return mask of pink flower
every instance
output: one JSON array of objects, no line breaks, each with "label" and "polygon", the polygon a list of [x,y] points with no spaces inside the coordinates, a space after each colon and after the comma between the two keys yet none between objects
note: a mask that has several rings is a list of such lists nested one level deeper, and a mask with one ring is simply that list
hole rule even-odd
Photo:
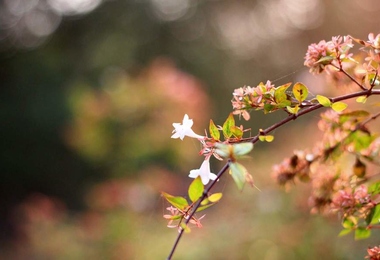
[{"label": "pink flower", "polygon": [[327,42],[323,40],[316,44],[314,43],[308,46],[307,52],[305,56],[305,60],[304,65],[310,68],[310,72],[314,74],[320,73],[324,70],[326,65],[332,64],[336,60],[350,59],[353,54],[349,54],[349,51],[353,46],[351,37],[345,37],[337,36],[332,38],[332,40]]},{"label": "pink flower", "polygon": [[368,248],[367,251],[368,255],[365,257],[366,259],[375,260],[380,260],[380,246],[376,246],[371,248]]}]

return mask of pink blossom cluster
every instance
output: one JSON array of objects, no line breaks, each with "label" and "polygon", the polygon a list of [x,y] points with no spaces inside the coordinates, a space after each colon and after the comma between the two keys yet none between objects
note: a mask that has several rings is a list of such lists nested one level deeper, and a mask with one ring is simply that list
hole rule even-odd
[{"label": "pink blossom cluster", "polygon": [[[163,216],[164,218],[169,220],[167,227],[172,228],[178,228],[178,232],[179,231],[181,230],[181,226],[180,224],[182,220],[190,218],[189,217],[188,213],[189,212],[180,210],[172,206],[166,208],[170,213],[171,214],[166,214]],[[199,218],[194,217],[192,217],[189,222],[200,228],[202,227],[202,225],[200,221],[205,215],[204,215]],[[174,224],[173,223],[174,221],[178,221],[178,223]]]},{"label": "pink blossom cluster", "polygon": [[365,218],[369,212],[369,211],[375,204],[371,200],[371,196],[368,192],[367,187],[362,185],[353,190],[352,189],[340,190],[335,193],[330,206],[333,211],[341,212],[345,216],[357,215],[362,218]]},{"label": "pink blossom cluster", "polygon": [[233,93],[232,106],[234,111],[233,114],[242,115],[245,120],[249,120],[250,116],[248,112],[249,109],[259,109],[264,107],[264,104],[267,104],[271,102],[271,100],[266,99],[266,94],[268,94],[274,89],[274,85],[268,80],[265,84],[261,83],[255,87],[246,86],[239,88],[235,89]]},{"label": "pink blossom cluster", "polygon": [[367,251],[368,255],[365,257],[366,259],[375,260],[380,260],[380,246],[373,246],[375,247],[371,247],[367,249]]},{"label": "pink blossom cluster", "polygon": [[310,68],[310,72],[314,74],[319,74],[324,70],[327,65],[332,64],[335,60],[339,63],[335,65],[341,64],[342,59],[350,58],[352,55],[348,52],[353,46],[351,37],[346,36],[342,37],[341,36],[332,37],[332,40],[327,42],[324,40],[320,41],[318,44],[314,43],[308,46],[308,49],[305,56],[305,60],[304,65]]}]

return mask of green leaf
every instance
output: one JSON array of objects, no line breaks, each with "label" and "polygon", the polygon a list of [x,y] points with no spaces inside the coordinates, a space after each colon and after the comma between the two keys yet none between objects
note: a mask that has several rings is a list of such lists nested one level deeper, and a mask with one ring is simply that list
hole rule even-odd
[{"label": "green leaf", "polygon": [[178,196],[173,196],[165,192],[161,192],[162,196],[173,206],[179,209],[184,210],[189,206],[187,200],[185,198]]},{"label": "green leaf", "polygon": [[344,113],[341,114],[340,117],[346,117],[344,116],[351,117],[367,117],[371,114],[367,111],[363,110],[354,110],[356,111],[352,111]]},{"label": "green leaf", "polygon": [[206,199],[202,200],[201,205],[203,206],[208,204],[211,202],[207,199],[209,198],[204,198]]},{"label": "green leaf", "polygon": [[243,135],[243,132],[240,127],[234,126],[230,129],[231,131],[233,136],[235,136],[235,137],[240,139]]},{"label": "green leaf", "polygon": [[343,229],[343,231],[342,229],[338,235],[340,237],[348,234],[352,232],[352,229]]},{"label": "green leaf", "polygon": [[342,102],[336,102],[331,105],[331,106],[334,111],[339,112],[340,112],[346,109],[348,105],[346,103]]},{"label": "green leaf", "polygon": [[315,63],[318,63],[326,65],[331,63],[331,61],[335,59],[333,56],[326,56],[321,58]]},{"label": "green leaf", "polygon": [[215,193],[211,195],[208,197],[208,200],[213,203],[217,202],[221,199],[223,194],[221,193]]},{"label": "green leaf", "polygon": [[365,239],[369,237],[370,237],[371,233],[371,230],[370,230],[366,228],[365,228],[360,227],[355,230],[355,240]]},{"label": "green leaf", "polygon": [[212,119],[210,119],[209,130],[211,137],[215,140],[219,141],[220,139],[220,133],[217,127],[214,123]]},{"label": "green leaf", "polygon": [[375,206],[377,207],[372,208],[371,211],[366,220],[367,223],[372,225],[376,224],[374,225],[380,224],[380,204],[379,204]]},{"label": "green leaf", "polygon": [[275,111],[276,107],[271,104],[264,104],[264,114],[265,114]]},{"label": "green leaf", "polygon": [[253,148],[253,144],[249,142],[247,143],[242,143],[234,144],[233,147],[233,156],[236,157],[242,156],[248,154]]},{"label": "green leaf", "polygon": [[291,84],[292,83],[289,83],[282,85],[276,88],[274,94],[275,101],[278,105],[279,104],[286,102],[288,98],[286,94],[287,89],[288,89]]},{"label": "green leaf", "polygon": [[197,207],[199,208],[195,211],[198,212],[202,211],[214,205],[214,203],[211,203],[203,206]]},{"label": "green leaf", "polygon": [[181,221],[180,226],[184,231],[186,233],[190,233],[191,231],[191,230],[188,225],[185,224],[187,223],[182,222]]},{"label": "green leaf", "polygon": [[202,195],[204,190],[204,186],[201,180],[200,176],[199,176],[193,180],[189,187],[188,192],[189,197],[192,202],[194,202],[198,200]]},{"label": "green leaf", "polygon": [[329,98],[326,97],[321,95],[317,95],[316,98],[321,105],[325,107],[329,107],[331,106],[331,102]]},{"label": "green leaf", "polygon": [[356,101],[358,103],[364,103],[362,104],[366,103],[367,99],[367,96],[361,96],[357,98]]},{"label": "green leaf", "polygon": [[182,216],[184,215],[173,215],[175,216],[171,216],[166,219],[174,220],[178,220],[184,217]]},{"label": "green leaf", "polygon": [[369,135],[369,134],[362,131],[355,131],[357,132],[353,132],[347,139],[348,144],[349,143],[353,143],[354,145],[355,151],[359,151],[358,152],[369,147],[370,144],[374,141],[376,137],[372,135]]},{"label": "green leaf", "polygon": [[293,87],[293,94],[295,98],[299,101],[299,103],[303,102],[307,98],[308,94],[308,90],[306,86],[304,84],[297,82]]},{"label": "green leaf", "polygon": [[260,135],[259,138],[260,141],[264,142],[264,141],[268,142],[272,142],[274,140],[274,136],[272,135]]},{"label": "green leaf", "polygon": [[345,218],[342,223],[342,226],[346,229],[353,229],[357,223],[357,219],[355,217],[351,216],[346,218]]},{"label": "green leaf", "polygon": [[364,110],[354,110],[356,111],[346,112],[339,115],[339,123],[343,124],[344,123],[348,121],[356,118],[364,118],[369,116],[370,114],[370,113]]},{"label": "green leaf", "polygon": [[379,194],[380,192],[380,182],[378,182],[371,184],[368,188],[368,192],[372,194],[373,195]]},{"label": "green leaf", "polygon": [[232,134],[231,128],[235,126],[235,121],[232,113],[230,113],[228,117],[224,123],[222,129],[223,127],[223,133],[225,137],[225,138],[229,138],[233,135]]},{"label": "green leaf", "polygon": [[299,110],[300,109],[298,105],[297,105],[294,107],[288,106],[286,107],[288,112],[292,114],[297,114]]},{"label": "green leaf", "polygon": [[246,178],[245,179],[245,174],[246,176],[247,172],[246,168],[242,165],[236,162],[231,162],[230,165],[230,174],[231,174],[233,179],[239,190],[242,190],[244,186]]}]

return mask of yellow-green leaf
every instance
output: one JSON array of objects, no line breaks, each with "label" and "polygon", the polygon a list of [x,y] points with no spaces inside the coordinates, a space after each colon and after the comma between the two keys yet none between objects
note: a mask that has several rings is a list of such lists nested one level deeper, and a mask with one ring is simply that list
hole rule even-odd
[{"label": "yellow-green leaf", "polygon": [[212,119],[210,119],[209,130],[211,137],[218,141],[219,139],[220,141],[220,133],[217,127],[214,123]]},{"label": "yellow-green leaf", "polygon": [[329,98],[326,97],[321,95],[317,95],[316,97],[318,101],[321,105],[325,107],[329,107],[331,106],[331,102]]},{"label": "yellow-green leaf", "polygon": [[199,176],[193,180],[189,187],[188,192],[189,197],[192,202],[194,202],[198,200],[202,195],[204,190],[204,186],[202,182],[200,177]]},{"label": "yellow-green leaf", "polygon": [[289,106],[286,107],[288,112],[292,114],[297,114],[299,110],[300,109],[298,105],[297,105],[293,107]]},{"label": "yellow-green leaf", "polygon": [[219,201],[222,197],[222,193],[215,193],[211,195],[208,197],[208,198],[210,202],[214,203]]},{"label": "yellow-green leaf", "polygon": [[342,102],[336,102],[331,105],[331,106],[334,111],[339,112],[340,112],[346,109],[348,105],[346,103]]},{"label": "yellow-green leaf", "polygon": [[288,89],[291,84],[292,83],[288,83],[283,85],[282,85],[276,88],[274,94],[275,101],[279,104],[284,102],[288,100],[287,99],[286,90]]},{"label": "yellow-green leaf", "polygon": [[161,192],[162,196],[173,206],[179,209],[184,210],[189,206],[187,200],[185,198],[178,196],[173,196],[165,192]]},{"label": "yellow-green leaf", "polygon": [[187,223],[182,222],[181,221],[180,226],[184,231],[186,233],[190,233],[191,231],[191,230],[188,225],[185,224]]},{"label": "yellow-green leaf", "polygon": [[362,104],[366,103],[367,97],[365,96],[361,96],[357,98],[356,101],[356,102],[360,103],[364,103]]},{"label": "yellow-green leaf", "polygon": [[302,101],[306,100],[306,99],[308,95],[308,91],[307,87],[303,84],[298,82],[293,87],[293,94],[296,99],[301,103]]},{"label": "yellow-green leaf", "polygon": [[355,240],[359,240],[369,238],[371,234],[371,230],[370,229],[362,228],[357,228],[355,231]]},{"label": "yellow-green leaf", "polygon": [[231,131],[233,136],[235,136],[235,137],[240,139],[243,135],[243,132],[240,127],[234,126],[233,125],[230,129]]},{"label": "yellow-green leaf", "polygon": [[341,232],[337,235],[340,237],[348,234],[352,232],[352,229],[345,229],[341,230]]},{"label": "yellow-green leaf", "polygon": [[268,135],[265,137],[265,141],[270,142],[272,142],[274,140],[274,136],[272,135]]},{"label": "yellow-green leaf", "polygon": [[233,135],[232,134],[231,128],[235,126],[235,121],[232,113],[230,113],[228,117],[224,123],[222,129],[223,129],[223,133],[225,137],[225,138],[229,138]]}]

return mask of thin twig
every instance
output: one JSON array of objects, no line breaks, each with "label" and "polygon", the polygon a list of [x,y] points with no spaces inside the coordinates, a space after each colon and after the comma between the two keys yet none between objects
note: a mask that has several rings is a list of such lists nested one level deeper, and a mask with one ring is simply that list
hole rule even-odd
[{"label": "thin twig", "polygon": [[339,67],[333,64],[329,64],[332,66],[338,69],[340,73],[341,71],[344,74],[352,81],[357,85],[364,91],[368,89],[366,88],[355,79],[349,74],[346,71]]}]

